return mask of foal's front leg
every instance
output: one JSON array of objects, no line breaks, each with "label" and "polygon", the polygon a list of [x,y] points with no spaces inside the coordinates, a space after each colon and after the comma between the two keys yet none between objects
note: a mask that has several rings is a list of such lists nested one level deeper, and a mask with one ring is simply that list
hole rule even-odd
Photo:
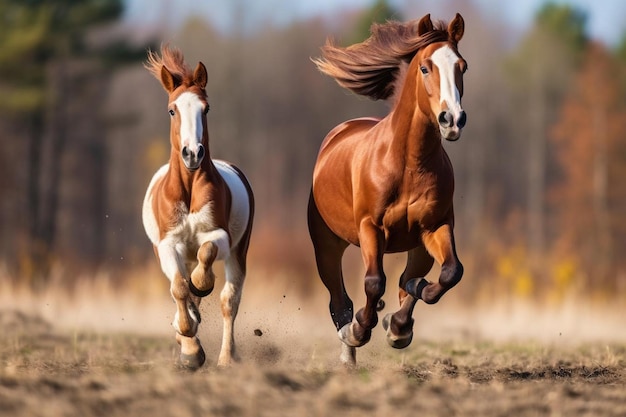
[{"label": "foal's front leg", "polygon": [[368,342],[371,336],[371,331],[376,325],[378,321],[377,306],[385,291],[386,277],[383,270],[384,240],[384,233],[372,223],[370,219],[366,219],[361,222],[359,237],[362,256],[366,270],[364,282],[366,297],[366,305],[357,312],[352,322],[342,327],[339,331],[339,337],[348,346],[358,347],[363,345]]},{"label": "foal's front leg", "polygon": [[190,293],[190,280],[186,277],[187,271],[182,254],[178,252],[176,243],[165,240],[156,248],[163,272],[171,282],[170,289],[171,294],[176,304],[176,311],[172,325],[176,331],[176,340],[181,345],[180,364],[189,369],[197,369],[205,362],[205,354],[196,335],[200,319],[200,315],[198,309],[199,299]]},{"label": "foal's front leg", "polygon": [[198,263],[191,274],[190,289],[193,294],[199,297],[204,297],[208,295],[213,291],[215,280],[215,276],[212,269],[212,266],[218,254],[218,247],[211,241],[206,241],[199,247],[197,254],[197,259]]},{"label": "foal's front leg", "polygon": [[215,281],[215,276],[212,268],[214,261],[225,259],[230,250],[230,238],[228,234],[224,229],[219,228],[207,232],[199,233],[197,238],[200,246],[197,252],[197,259],[198,263],[191,274],[190,289],[193,294],[199,297],[204,297],[210,294],[213,290]]},{"label": "foal's front leg", "polygon": [[176,331],[183,336],[192,337],[196,335],[200,316],[197,307],[191,298],[189,280],[183,254],[178,252],[176,242],[172,242],[165,240],[158,245],[157,252],[163,272],[170,281],[170,292],[176,304],[176,313],[172,324]]}]

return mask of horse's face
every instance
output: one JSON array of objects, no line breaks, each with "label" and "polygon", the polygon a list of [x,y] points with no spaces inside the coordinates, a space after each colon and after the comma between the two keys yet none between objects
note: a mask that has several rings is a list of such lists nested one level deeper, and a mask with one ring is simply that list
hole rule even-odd
[{"label": "horse's face", "polygon": [[165,66],[162,67],[162,82],[169,94],[168,110],[171,120],[171,136],[172,146],[179,151],[182,160],[186,168],[192,171],[199,168],[206,153],[205,146],[208,146],[207,120],[206,115],[210,107],[206,99],[205,89],[207,78],[206,67],[200,62],[194,72],[193,83],[189,86],[182,84],[169,72]]},{"label": "horse's face", "polygon": [[[461,104],[461,99],[463,95],[463,77],[468,65],[458,51],[457,44],[463,35],[464,29],[463,19],[458,13],[455,18],[448,26],[449,41],[434,43],[424,48],[414,57],[412,65],[417,68],[417,76],[420,83],[419,104],[421,109],[437,122],[442,137],[451,141],[459,139],[462,129],[465,125],[467,118]],[[420,35],[433,29],[429,14],[419,22],[419,29]]]}]

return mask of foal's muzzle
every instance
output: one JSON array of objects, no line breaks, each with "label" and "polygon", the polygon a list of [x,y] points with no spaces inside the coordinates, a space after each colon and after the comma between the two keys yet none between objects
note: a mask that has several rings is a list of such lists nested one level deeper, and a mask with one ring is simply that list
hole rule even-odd
[{"label": "foal's muzzle", "polygon": [[455,141],[459,139],[462,130],[466,123],[467,119],[465,111],[461,110],[456,118],[452,112],[445,110],[438,115],[438,122],[440,127],[440,131],[443,138],[450,141]]},{"label": "foal's muzzle", "polygon": [[204,145],[199,144],[196,151],[192,151],[188,146],[184,146],[181,151],[181,156],[186,168],[193,171],[199,168],[202,161],[205,155]]}]

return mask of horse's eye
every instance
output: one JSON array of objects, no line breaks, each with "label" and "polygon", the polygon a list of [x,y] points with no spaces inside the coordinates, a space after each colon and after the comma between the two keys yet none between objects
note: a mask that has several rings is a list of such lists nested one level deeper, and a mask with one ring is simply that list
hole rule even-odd
[{"label": "horse's eye", "polygon": [[207,104],[204,109],[203,111],[205,115],[209,112],[210,108],[211,107]]},{"label": "horse's eye", "polygon": [[175,115],[175,111],[173,109],[169,109],[169,111],[168,111],[170,115],[170,116],[174,116]]},{"label": "horse's eye", "polygon": [[420,69],[423,75],[424,73],[425,75],[428,74],[428,68],[424,66],[421,66]]}]

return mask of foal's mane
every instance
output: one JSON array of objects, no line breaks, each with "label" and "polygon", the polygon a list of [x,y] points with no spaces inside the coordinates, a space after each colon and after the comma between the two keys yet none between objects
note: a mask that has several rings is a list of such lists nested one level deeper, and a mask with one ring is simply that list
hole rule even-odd
[{"label": "foal's mane", "polygon": [[161,45],[161,53],[160,57],[156,52],[149,50],[147,60],[144,64],[144,67],[157,78],[157,80],[161,81],[161,71],[163,66],[165,66],[173,76],[177,82],[186,86],[191,86],[193,83],[193,70],[186,64],[182,51],[177,48],[166,45]]},{"label": "foal's mane", "polygon": [[328,39],[322,49],[322,58],[312,59],[320,71],[334,78],[341,86],[361,95],[369,97],[375,100],[391,98],[397,86],[402,80],[399,75],[419,49],[436,42],[449,41],[449,36],[445,22],[439,21],[433,23],[434,29],[420,36],[418,32],[418,21],[414,20],[406,23],[391,21],[381,24],[373,24],[370,30],[371,34],[369,38],[364,41],[345,48],[336,46],[332,39]]}]

